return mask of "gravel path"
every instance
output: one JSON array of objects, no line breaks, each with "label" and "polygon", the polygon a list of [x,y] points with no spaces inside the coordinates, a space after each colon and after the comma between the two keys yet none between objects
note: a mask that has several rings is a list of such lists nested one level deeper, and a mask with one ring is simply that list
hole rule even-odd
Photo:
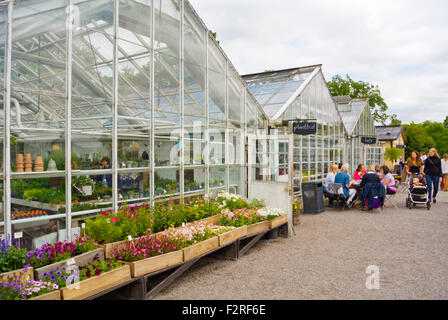
[{"label": "gravel path", "polygon": [[[224,261],[206,258],[201,260],[160,294],[156,299],[185,299],[189,300],[214,299],[220,300],[245,299],[448,299],[448,193],[442,193],[430,212],[423,207],[411,210],[404,207],[405,194],[396,195],[394,202],[399,206],[398,210],[392,206],[379,213],[367,213],[354,209],[350,211],[329,210],[319,215],[306,215],[301,217],[301,225],[295,227],[296,236],[258,242],[247,254],[236,261]],[[368,290],[365,285],[367,277],[366,268],[370,265],[377,265],[380,270],[380,290]]]}]

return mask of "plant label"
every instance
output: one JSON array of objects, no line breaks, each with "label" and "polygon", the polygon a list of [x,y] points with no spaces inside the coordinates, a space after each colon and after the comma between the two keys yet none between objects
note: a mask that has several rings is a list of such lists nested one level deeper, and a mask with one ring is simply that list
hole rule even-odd
[{"label": "plant label", "polygon": [[129,242],[130,241],[132,241],[132,236],[130,234],[128,237]]},{"label": "plant label", "polygon": [[23,232],[16,232],[15,234],[14,232],[14,237],[15,239],[19,239],[23,237]]},{"label": "plant label", "polygon": [[85,229],[85,223],[82,223],[81,226],[82,229]]},{"label": "plant label", "polygon": [[67,265],[74,265],[75,263],[75,259],[73,258],[67,260]]}]

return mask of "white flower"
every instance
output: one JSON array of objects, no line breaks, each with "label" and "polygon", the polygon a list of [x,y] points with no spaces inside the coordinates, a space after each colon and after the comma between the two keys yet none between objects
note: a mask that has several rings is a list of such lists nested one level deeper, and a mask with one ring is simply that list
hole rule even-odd
[{"label": "white flower", "polygon": [[271,208],[267,207],[265,208],[261,208],[256,212],[265,217],[270,216],[280,216],[284,214],[283,210],[276,208]]}]

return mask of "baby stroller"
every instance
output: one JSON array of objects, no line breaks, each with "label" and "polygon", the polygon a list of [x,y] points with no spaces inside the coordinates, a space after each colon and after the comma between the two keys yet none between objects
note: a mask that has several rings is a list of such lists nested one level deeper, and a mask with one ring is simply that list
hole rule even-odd
[{"label": "baby stroller", "polygon": [[[425,178],[420,175],[415,175],[409,179],[408,184],[408,195],[406,201],[406,207],[410,209],[414,208],[418,205],[426,205],[428,211],[431,209],[431,204],[429,201],[429,190]],[[419,179],[420,185],[414,184],[414,179]]]}]

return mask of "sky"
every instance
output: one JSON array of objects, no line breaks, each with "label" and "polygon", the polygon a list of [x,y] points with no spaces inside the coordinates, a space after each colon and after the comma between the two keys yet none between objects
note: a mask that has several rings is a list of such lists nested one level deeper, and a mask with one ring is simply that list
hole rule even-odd
[{"label": "sky", "polygon": [[388,112],[397,114],[399,119],[406,123],[414,122],[420,123],[426,120],[443,122],[448,113],[448,0],[396,0],[392,1],[378,0],[216,0],[189,0],[208,28],[215,31],[222,47],[240,74],[245,74],[319,64],[323,64],[323,71],[327,81],[337,74],[344,76],[348,73],[353,79],[377,84],[389,108]]}]

